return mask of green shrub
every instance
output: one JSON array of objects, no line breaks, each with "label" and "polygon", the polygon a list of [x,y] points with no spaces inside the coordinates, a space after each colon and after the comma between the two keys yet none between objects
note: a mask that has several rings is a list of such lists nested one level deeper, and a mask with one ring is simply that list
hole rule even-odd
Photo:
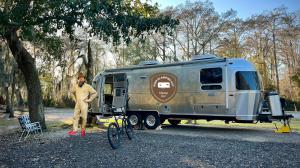
[{"label": "green shrub", "polygon": [[296,102],[288,99],[286,99],[286,104],[285,111],[294,111],[295,109],[296,106],[296,110],[299,111],[300,111],[300,102]]}]

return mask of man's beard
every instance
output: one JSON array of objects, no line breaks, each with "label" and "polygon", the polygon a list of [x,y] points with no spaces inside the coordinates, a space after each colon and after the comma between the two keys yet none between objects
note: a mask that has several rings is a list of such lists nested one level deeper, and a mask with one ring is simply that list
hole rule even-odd
[{"label": "man's beard", "polygon": [[83,81],[82,81],[77,84],[79,85],[77,86],[82,87],[85,82]]}]

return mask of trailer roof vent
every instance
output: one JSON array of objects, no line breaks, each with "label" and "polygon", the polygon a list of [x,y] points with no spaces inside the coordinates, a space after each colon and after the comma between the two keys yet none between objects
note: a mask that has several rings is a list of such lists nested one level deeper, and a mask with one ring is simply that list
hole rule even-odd
[{"label": "trailer roof vent", "polygon": [[204,60],[215,59],[220,58],[218,56],[210,54],[205,54],[203,55],[196,55],[192,57],[192,60]]},{"label": "trailer roof vent", "polygon": [[142,61],[137,65],[142,66],[155,65],[160,64],[160,62],[156,60],[150,60],[146,61]]}]

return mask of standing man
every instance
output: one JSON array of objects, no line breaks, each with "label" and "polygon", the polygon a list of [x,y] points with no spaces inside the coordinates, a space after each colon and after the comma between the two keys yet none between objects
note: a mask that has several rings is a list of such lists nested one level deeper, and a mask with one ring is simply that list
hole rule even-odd
[{"label": "standing man", "polygon": [[77,133],[78,128],[78,124],[80,116],[81,114],[82,120],[82,125],[81,136],[84,137],[85,135],[85,131],[87,119],[88,105],[88,103],[92,101],[97,95],[97,93],[89,84],[85,83],[86,81],[84,76],[83,73],[79,73],[78,77],[78,81],[77,85],[75,85],[71,91],[73,100],[76,102],[75,107],[73,121],[73,130],[68,132],[69,135],[76,135]]}]

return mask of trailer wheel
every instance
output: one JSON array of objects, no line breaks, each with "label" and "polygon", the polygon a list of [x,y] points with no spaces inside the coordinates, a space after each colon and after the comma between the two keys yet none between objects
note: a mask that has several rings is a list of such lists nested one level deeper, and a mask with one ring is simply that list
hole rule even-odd
[{"label": "trailer wheel", "polygon": [[178,125],[181,121],[182,120],[169,119],[168,118],[168,122],[172,125],[174,126]]},{"label": "trailer wheel", "polygon": [[142,118],[141,115],[141,114],[133,112],[134,113],[131,113],[128,115],[128,119],[132,127],[134,127],[140,123],[141,123]]},{"label": "trailer wheel", "polygon": [[147,129],[156,129],[160,124],[160,118],[157,113],[147,113],[144,118],[144,124]]}]

